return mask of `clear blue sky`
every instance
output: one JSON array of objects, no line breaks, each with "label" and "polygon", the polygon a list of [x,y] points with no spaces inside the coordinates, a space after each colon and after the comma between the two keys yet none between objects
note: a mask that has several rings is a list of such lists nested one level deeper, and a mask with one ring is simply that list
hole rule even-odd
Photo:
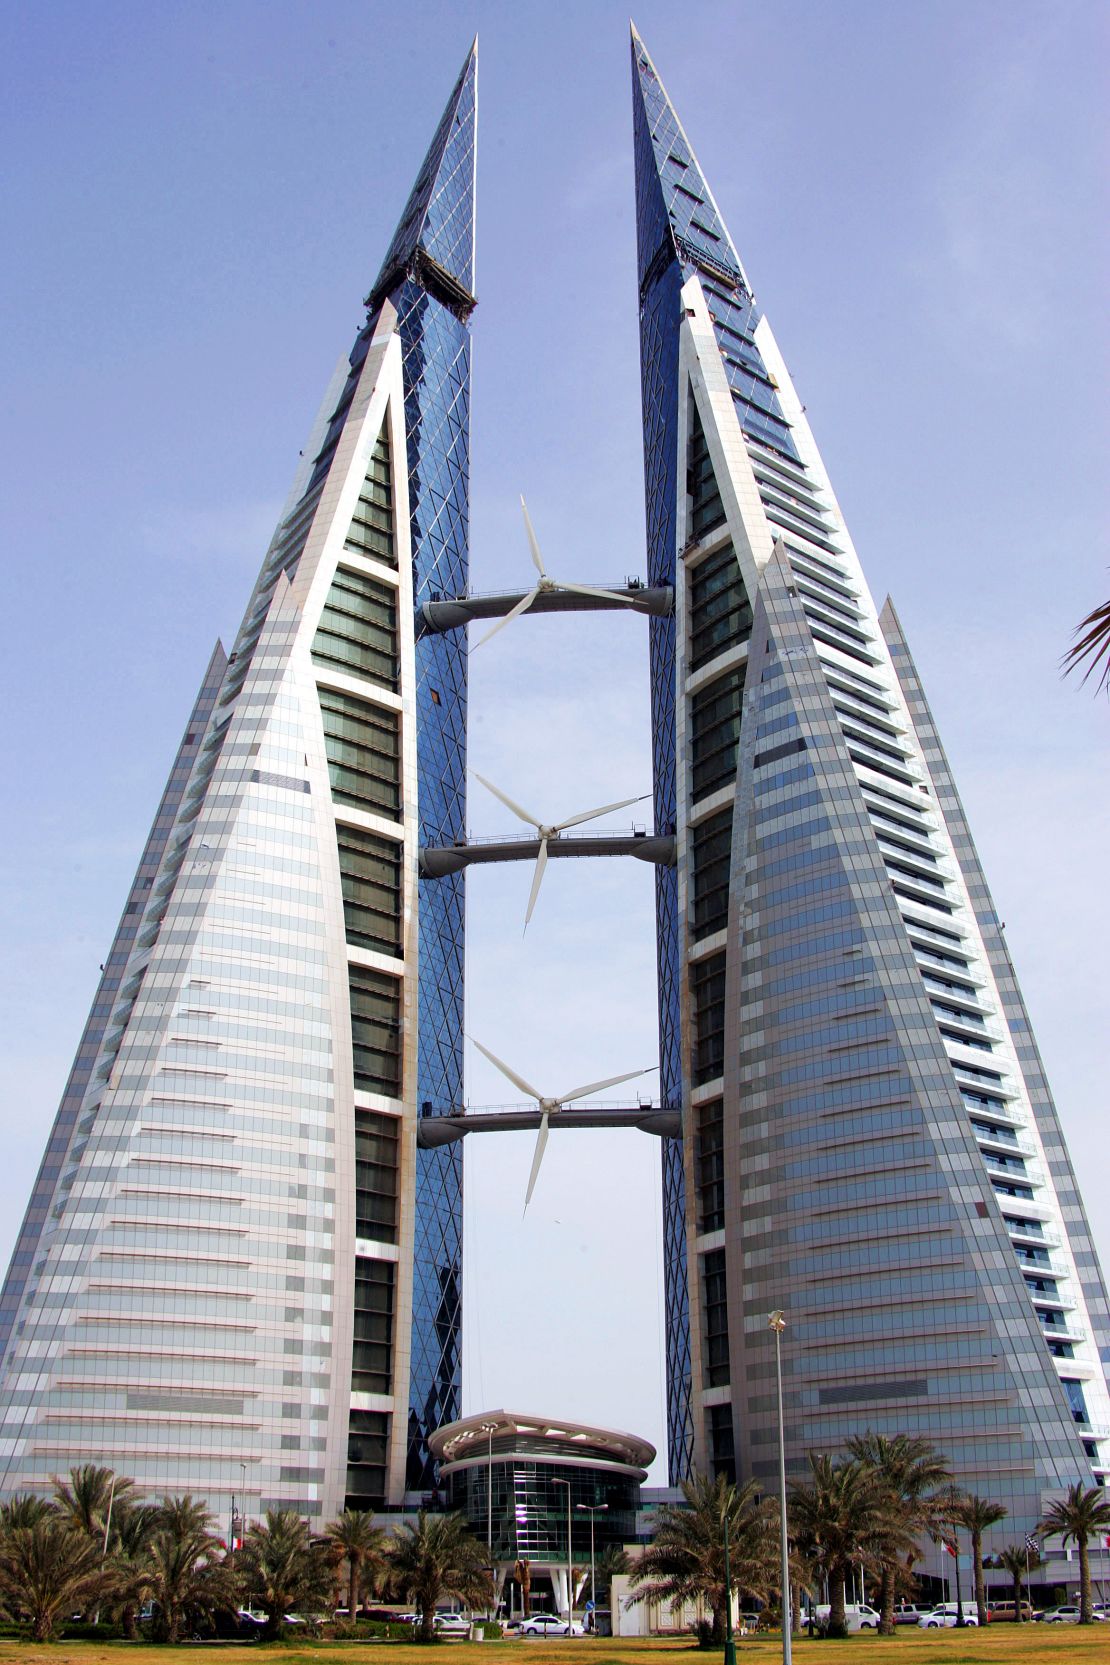
[{"label": "clear blue sky", "polygon": [[[0,343],[6,620],[3,905],[4,1174],[0,1180],[0,1253],[5,1260],[132,870],[214,636],[230,641],[329,371],[352,337],[372,278],[474,30],[480,34],[478,281],[473,418],[473,583],[515,582],[529,570],[515,502],[524,490],[554,573],[595,580],[643,570],[643,530],[627,13],[616,3],[496,4],[23,2],[0,23],[4,337]],[[1107,592],[1105,367],[1104,5],[1076,0],[792,0],[792,4],[644,0],[635,18],[688,129],[799,388],[876,596],[892,591],[942,727],[1022,978],[1103,1250],[1110,1257],[1105,1168],[1108,706],[1057,673],[1073,625]],[[503,1403],[624,1424],[662,1438],[654,1145],[640,1135],[554,1136],[533,1208],[519,1220],[530,1139],[474,1140],[468,1168],[467,1408]],[[547,1091],[651,1063],[654,1038],[650,873],[636,864],[555,864],[524,943],[525,872],[479,873],[470,888],[470,1028]],[[504,633],[474,662],[471,764],[551,818],[649,788],[645,638],[638,620],[535,621]],[[507,1096],[477,1054],[468,1078],[475,1103]],[[505,812],[474,786],[472,825],[499,831]]]}]

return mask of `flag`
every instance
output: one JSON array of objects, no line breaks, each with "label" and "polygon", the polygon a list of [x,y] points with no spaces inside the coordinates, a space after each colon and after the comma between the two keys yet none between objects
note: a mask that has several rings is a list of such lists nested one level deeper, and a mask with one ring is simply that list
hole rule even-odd
[{"label": "flag", "polygon": [[954,1557],[958,1556],[958,1547],[957,1542],[954,1538],[953,1540],[943,1540],[942,1547],[944,1552]]},{"label": "flag", "polygon": [[1041,1546],[1037,1538],[1031,1534],[1027,1534],[1025,1538],[1025,1547],[1031,1553],[1039,1554]]}]

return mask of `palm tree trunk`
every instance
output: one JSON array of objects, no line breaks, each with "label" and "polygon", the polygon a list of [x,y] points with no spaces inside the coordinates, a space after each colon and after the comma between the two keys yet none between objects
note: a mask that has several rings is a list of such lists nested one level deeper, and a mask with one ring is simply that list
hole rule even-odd
[{"label": "palm tree trunk", "polygon": [[1091,1584],[1088,1545],[1086,1535],[1077,1535],[1080,1570],[1080,1623],[1085,1624],[1092,1623],[1091,1602]]},{"label": "palm tree trunk", "polygon": [[348,1620],[352,1625],[356,1621],[359,1598],[359,1576],[360,1568],[358,1554],[349,1554],[349,1571]]},{"label": "palm tree trunk", "polygon": [[831,1637],[843,1637],[847,1634],[845,1608],[845,1586],[847,1570],[843,1563],[834,1563],[829,1570],[829,1584],[830,1606],[828,1633]]},{"label": "palm tree trunk", "polygon": [[982,1534],[973,1530],[971,1536],[974,1591],[978,1622],[981,1629],[987,1622],[985,1592],[982,1563]]},{"label": "palm tree trunk", "polygon": [[894,1615],[895,1591],[895,1571],[893,1565],[884,1565],[882,1569],[881,1582],[880,1608],[881,1614],[879,1629],[880,1634],[889,1636],[897,1633]]},{"label": "palm tree trunk", "polygon": [[1015,1621],[1019,1623],[1024,1622],[1024,1617],[1022,1609],[1022,1580],[1020,1572],[1014,1574]]}]

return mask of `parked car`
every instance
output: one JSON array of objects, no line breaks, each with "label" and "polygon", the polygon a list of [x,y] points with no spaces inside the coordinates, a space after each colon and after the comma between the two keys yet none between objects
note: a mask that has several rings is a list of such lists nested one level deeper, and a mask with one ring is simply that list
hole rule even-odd
[{"label": "parked car", "polygon": [[894,1620],[896,1625],[916,1625],[926,1610],[922,1609],[911,1603],[901,1602],[894,1605]]},{"label": "parked car", "polygon": [[[568,1623],[557,1615],[551,1614],[536,1614],[520,1623],[518,1635],[568,1635]],[[570,1633],[577,1636],[584,1634],[583,1626],[576,1620]]]},{"label": "parked car", "polygon": [[[1063,1604],[1044,1611],[1043,1618],[1044,1623],[1080,1623],[1081,1609],[1078,1604]],[[1096,1622],[1107,1622],[1106,1610],[1095,1606],[1092,1610],[1092,1619]]]},{"label": "parked car", "polygon": [[[918,1623],[919,1628],[938,1628],[953,1627],[957,1624],[958,1608],[956,1602],[946,1602],[939,1605],[919,1618]],[[964,1624],[970,1626],[978,1626],[978,1616],[974,1603],[962,1602]]]},{"label": "parked car", "polygon": [[434,1619],[434,1629],[436,1634],[446,1636],[454,1636],[458,1637],[469,1636],[471,1622],[463,1614],[454,1612],[437,1612]]},{"label": "parked car", "polygon": [[[877,1631],[881,1616],[877,1610],[865,1603],[845,1603],[845,1624],[849,1635],[868,1629]],[[814,1617],[819,1627],[823,1629],[828,1625],[831,1609],[828,1603],[817,1605],[814,1609]]]},{"label": "parked car", "polygon": [[[1014,1622],[1016,1614],[1016,1605],[1012,1599],[990,1602],[988,1609],[988,1622]],[[1041,1616],[1034,1612],[1031,1603],[1023,1599],[1021,1605],[1021,1617],[1025,1623]]]}]

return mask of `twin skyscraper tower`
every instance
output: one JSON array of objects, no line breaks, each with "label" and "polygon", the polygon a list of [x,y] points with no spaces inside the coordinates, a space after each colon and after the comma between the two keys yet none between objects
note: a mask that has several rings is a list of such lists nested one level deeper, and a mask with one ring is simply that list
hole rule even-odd
[{"label": "twin skyscraper tower", "polygon": [[[434,1487],[427,1437],[460,1414],[463,1142],[433,1125],[462,1107],[468,619],[512,608],[520,596],[472,604],[468,592],[469,362],[474,291],[475,53],[462,69],[367,304],[366,323],[331,387],[230,655],[215,649],[160,803],[62,1100],[3,1290],[0,1493],[42,1488],[73,1463],[109,1463],[150,1495],[179,1491],[327,1520],[344,1507],[397,1505]],[[1105,1287],[1023,1002],[931,714],[893,608],[877,615],[802,409],[702,171],[641,40],[632,47],[648,582],[624,598],[649,616],[662,1108],[664,1259],[669,1459],[672,1479],[702,1468],[770,1480],[777,1463],[771,1308],[783,1308],[788,1461],[868,1430],[928,1436],[964,1485],[1007,1504],[1009,1536],[1031,1528],[1049,1495],[1110,1468],[1109,1327]]]}]

